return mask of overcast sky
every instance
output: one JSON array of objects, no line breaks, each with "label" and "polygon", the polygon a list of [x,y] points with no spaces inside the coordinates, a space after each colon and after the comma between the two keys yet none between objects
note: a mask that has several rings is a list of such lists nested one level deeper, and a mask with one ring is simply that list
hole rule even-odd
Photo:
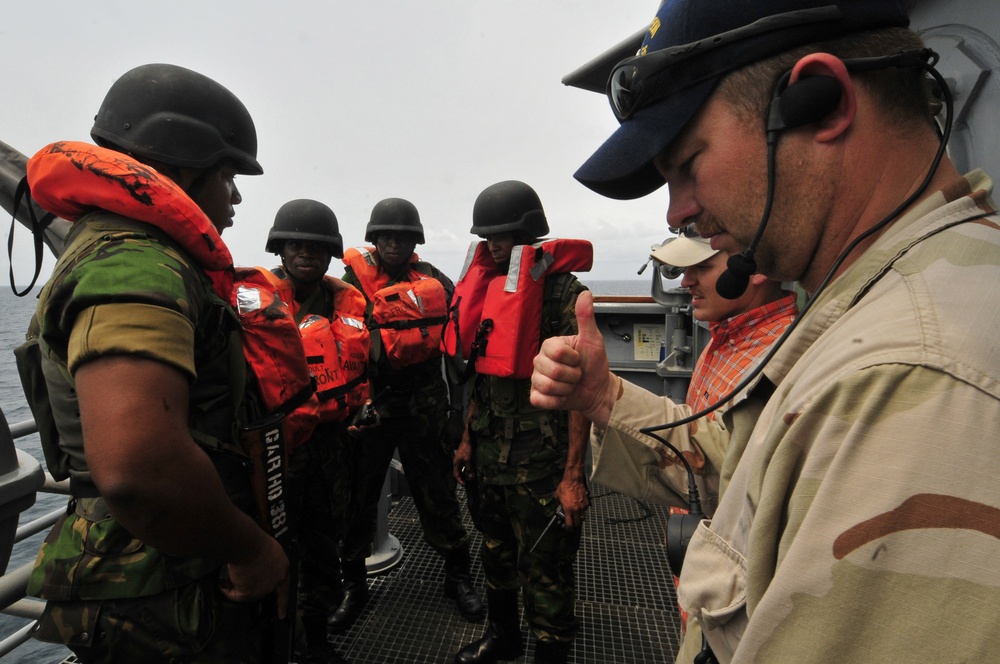
[{"label": "overcast sky", "polygon": [[[29,156],[55,140],[88,140],[94,114],[111,84],[132,66],[163,61],[191,68],[218,80],[243,100],[256,123],[263,176],[238,179],[244,200],[224,237],[238,264],[275,265],[276,258],[262,250],[277,207],[292,198],[316,198],[335,210],[346,245],[361,245],[372,206],[385,197],[404,197],[418,206],[428,242],[417,251],[455,279],[470,240],[471,212],[477,193],[497,181],[516,178],[532,185],[542,198],[553,236],[587,238],[595,243],[595,267],[583,280],[635,279],[650,247],[666,238],[666,188],[638,201],[611,201],[591,192],[573,179],[571,174],[617,126],[604,96],[562,85],[562,77],[648,24],[657,10],[658,0],[431,0],[334,0],[312,2],[247,0],[231,2],[177,0],[167,3],[108,1],[7,2],[0,30],[5,94],[0,109],[0,139]],[[28,282],[32,266],[28,231],[19,224],[14,263],[18,284]],[[43,277],[51,271],[52,258],[47,259]],[[343,274],[336,260],[330,274]]]}]

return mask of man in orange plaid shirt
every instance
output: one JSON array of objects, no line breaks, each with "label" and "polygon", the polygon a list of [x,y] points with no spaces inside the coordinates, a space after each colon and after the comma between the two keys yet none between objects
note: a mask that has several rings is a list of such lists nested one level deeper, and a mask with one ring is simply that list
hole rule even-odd
[{"label": "man in orange plaid shirt", "polygon": [[[640,427],[675,421],[700,411],[729,395],[728,404],[688,425],[661,432],[667,440],[681,451],[694,470],[706,515],[711,515],[743,448],[731,449],[730,434],[738,419],[738,408],[734,413],[735,422],[723,421],[722,414],[742,397],[730,393],[797,315],[796,294],[782,289],[780,283],[757,274],[751,276],[745,293],[736,299],[727,299],[716,293],[716,282],[726,269],[727,255],[711,248],[705,238],[681,236],[664,244],[652,254],[655,260],[685,270],[680,284],[690,292],[693,318],[708,323],[712,338],[695,365],[685,404],[658,399],[656,408],[635,415],[627,428],[596,420],[592,434],[593,480],[608,488],[638,499],[679,507],[688,507],[688,478],[684,468],[664,445],[638,431]],[[642,389],[614,375],[613,380],[618,396]],[[591,309],[588,302],[582,307],[585,317]],[[580,302],[576,314],[581,315]]]},{"label": "man in orange plaid shirt", "polygon": [[[715,283],[726,269],[728,256],[712,248],[706,238],[680,236],[654,252],[655,259],[685,270],[680,284],[690,292],[693,318],[708,323],[711,340],[700,356],[693,371],[686,398],[687,405],[695,412],[703,410],[731,393],[746,374],[797,315],[796,294],[782,290],[780,283],[757,274],[751,276],[747,290],[738,299],[728,299],[718,294]],[[676,662],[690,662],[698,652],[699,638],[688,638]],[[681,610],[682,623],[687,633],[697,637],[701,629]],[[684,513],[684,508],[671,506],[671,513]],[[714,421],[717,410],[705,416]],[[673,582],[678,583],[677,570]]]},{"label": "man in orange plaid shirt", "polygon": [[[734,300],[718,295],[715,283],[726,270],[728,255],[711,248],[706,238],[681,234],[653,252],[652,257],[659,262],[685,270],[680,284],[691,294],[692,317],[709,325],[711,340],[695,364],[685,403],[675,403],[667,399],[643,400],[640,409],[618,408],[622,412],[611,422],[606,418],[595,417],[592,430],[593,480],[607,488],[644,501],[670,505],[672,512],[683,512],[688,505],[688,477],[684,467],[665,445],[639,431],[642,427],[677,421],[725,399],[727,404],[697,420],[659,433],[682,452],[694,471],[704,511],[710,518],[743,450],[742,443],[731,444],[731,431],[741,426],[747,434],[754,426],[735,406],[743,399],[743,394],[732,395],[733,390],[797,315],[796,294],[782,289],[781,283],[758,274],[751,275],[745,292]],[[594,322],[590,295],[580,295],[576,310],[582,343],[604,344]],[[701,648],[700,627],[691,620],[677,662],[690,663]],[[612,382],[619,406],[629,403],[621,399],[626,393],[643,390],[612,374]]]},{"label": "man in orange plaid shirt", "polygon": [[[747,290],[738,299],[727,299],[717,293],[716,282],[726,268],[728,256],[710,247],[708,238],[681,236],[664,245],[655,254],[658,260],[685,270],[680,284],[691,293],[692,317],[708,323],[712,341],[696,362],[685,401],[696,413],[714,404],[718,399],[730,394],[749,369],[781,334],[797,314],[796,294],[781,289],[781,283],[758,274],[752,275]],[[714,412],[707,416],[714,419]]]}]

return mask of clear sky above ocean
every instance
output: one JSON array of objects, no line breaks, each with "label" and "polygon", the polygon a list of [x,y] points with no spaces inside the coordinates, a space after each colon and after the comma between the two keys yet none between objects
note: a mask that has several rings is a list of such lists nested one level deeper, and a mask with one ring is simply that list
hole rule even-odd
[{"label": "clear sky above ocean", "polygon": [[[309,197],[326,202],[337,214],[347,246],[361,244],[372,206],[384,197],[405,197],[416,204],[426,228],[427,244],[418,248],[419,254],[455,277],[470,242],[471,210],[479,191],[504,178],[525,180],[540,193],[554,236],[588,238],[596,244],[592,279],[634,279],[651,246],[667,237],[665,189],[638,201],[611,201],[587,190],[571,174],[617,126],[605,97],[561,84],[562,77],[649,24],[658,6],[656,0],[609,3],[599,0],[504,0],[440,0],[430,3],[383,0],[360,2],[198,2],[183,0],[163,5],[104,0],[95,4],[56,0],[6,6],[0,39],[7,99],[0,107],[0,140],[29,155],[54,140],[88,140],[93,117],[112,81],[132,67],[149,62],[168,62],[195,69],[225,84],[245,102],[256,122],[264,176],[238,179],[245,200],[237,209],[236,224],[224,236],[239,264],[273,264],[274,258],[262,250],[277,207],[291,198]],[[19,284],[31,278],[32,254],[28,231],[18,226],[14,265]],[[47,257],[44,278],[53,261]]]}]

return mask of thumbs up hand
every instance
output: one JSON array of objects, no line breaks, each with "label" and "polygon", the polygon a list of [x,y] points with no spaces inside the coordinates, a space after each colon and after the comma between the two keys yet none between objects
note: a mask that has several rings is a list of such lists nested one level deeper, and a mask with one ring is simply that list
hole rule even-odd
[{"label": "thumbs up hand", "polygon": [[534,371],[531,378],[531,403],[538,408],[554,410],[574,410],[582,412],[591,422],[600,427],[606,427],[615,398],[616,377],[610,372],[603,337],[594,319],[593,296],[588,290],[579,295],[576,304],[576,315],[579,333],[572,336],[552,337],[544,341],[539,352],[534,359]]}]

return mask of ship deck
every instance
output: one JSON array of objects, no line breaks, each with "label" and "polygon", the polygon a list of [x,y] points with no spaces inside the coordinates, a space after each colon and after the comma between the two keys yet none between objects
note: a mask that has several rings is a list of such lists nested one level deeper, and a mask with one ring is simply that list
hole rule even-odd
[{"label": "ship deck", "polygon": [[[569,659],[570,664],[641,664],[673,662],[680,640],[680,624],[673,585],[663,541],[668,509],[643,503],[594,485],[590,486],[591,502],[575,567],[577,582],[577,613],[582,625]],[[486,622],[469,623],[460,616],[452,601],[442,595],[443,561],[423,540],[416,508],[408,494],[393,498],[388,515],[389,533],[398,540],[403,553],[398,563],[386,572],[368,577],[371,596],[367,610],[347,632],[332,638],[338,650],[351,664],[450,664],[459,649],[482,635]],[[525,654],[515,661],[519,664],[534,663],[534,643],[522,616],[522,633],[526,646]],[[482,591],[485,579],[477,556],[473,556],[472,574],[475,585]],[[473,535],[472,550],[477,553],[481,539],[466,511],[466,525]],[[458,494],[464,510],[464,491],[460,486]],[[75,657],[70,656],[60,664],[75,664]]]},{"label": "ship deck", "polygon": [[[672,662],[679,644],[680,628],[674,591],[663,542],[667,508],[649,506],[596,485],[590,487],[592,506],[586,521],[576,567],[578,600],[577,611],[582,626],[569,661],[576,664],[616,664]],[[442,559],[423,541],[417,513],[411,499],[404,495],[394,500],[388,516],[389,532],[398,539],[403,551],[401,561],[386,573],[370,577],[371,599],[365,614],[345,633],[334,638],[339,652],[354,664],[450,663],[458,649],[481,636],[486,623],[468,623],[458,613],[453,602],[443,596],[441,585],[444,573]],[[516,662],[528,664],[534,661],[533,644],[525,624],[521,624],[527,652]],[[477,589],[484,589],[482,568],[474,555],[472,572]],[[474,533],[473,552],[478,551],[480,539],[466,516],[468,528]],[[462,488],[458,492],[464,504]]]}]

